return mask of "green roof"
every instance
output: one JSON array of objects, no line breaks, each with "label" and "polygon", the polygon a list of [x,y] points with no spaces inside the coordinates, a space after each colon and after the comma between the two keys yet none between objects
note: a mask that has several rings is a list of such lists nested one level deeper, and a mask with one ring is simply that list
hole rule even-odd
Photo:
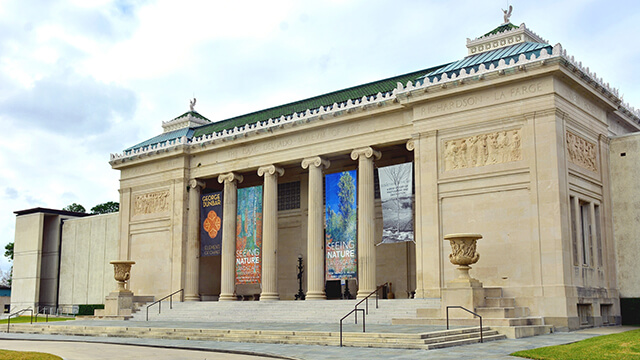
[{"label": "green roof", "polygon": [[487,37],[485,36],[493,35],[507,31],[512,29],[519,28],[519,27],[511,23],[505,23],[507,24],[500,25],[500,26],[485,34],[481,37]]},{"label": "green roof", "polygon": [[201,126],[195,129],[193,137],[198,137],[233,128],[268,120],[290,115],[294,113],[301,113],[307,110],[317,109],[322,106],[330,106],[336,103],[343,103],[351,99],[353,100],[360,99],[365,96],[371,96],[381,93],[391,92],[396,87],[398,82],[405,84],[409,81],[415,82],[415,80],[423,76],[448,64],[425,69],[353,87],[302,100],[279,106],[243,115]]}]

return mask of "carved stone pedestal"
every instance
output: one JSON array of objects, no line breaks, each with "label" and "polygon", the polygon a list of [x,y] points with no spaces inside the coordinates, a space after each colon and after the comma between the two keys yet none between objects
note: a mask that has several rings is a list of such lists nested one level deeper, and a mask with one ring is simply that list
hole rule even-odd
[{"label": "carved stone pedestal", "polygon": [[[481,239],[483,235],[477,234],[460,233],[462,234],[450,234],[445,236],[444,239],[450,241],[452,252],[449,257],[451,263],[458,266],[456,269],[457,277],[447,283],[447,287],[442,290],[441,312],[443,317],[446,316],[446,306],[461,306],[471,311],[475,311],[476,307],[483,306],[485,294],[482,283],[469,275],[470,265],[478,261],[480,256],[476,251],[477,240]],[[449,315],[458,318],[471,318],[474,316],[460,309],[451,309]]]},{"label": "carved stone pedestal", "polygon": [[109,262],[114,265],[114,277],[118,283],[118,288],[105,297],[105,306],[104,310],[99,309],[94,311],[94,316],[109,319],[128,319],[132,317],[133,301],[134,297],[133,292],[126,288],[126,283],[130,277],[131,266],[136,263],[134,261],[122,260]]}]

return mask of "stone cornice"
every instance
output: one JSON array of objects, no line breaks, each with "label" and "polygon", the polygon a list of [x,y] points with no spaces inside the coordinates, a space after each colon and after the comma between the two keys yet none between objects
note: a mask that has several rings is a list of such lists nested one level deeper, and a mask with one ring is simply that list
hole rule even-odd
[{"label": "stone cornice", "polygon": [[523,22],[518,28],[515,28],[494,34],[480,37],[473,40],[467,39],[468,54],[473,55],[520,43],[528,42],[541,43],[547,44],[548,42],[527,28]]},{"label": "stone cornice", "polygon": [[190,112],[185,115],[172,120],[168,121],[162,123],[163,133],[165,133],[185,128],[191,128],[203,125],[209,124],[210,122],[192,115]]},{"label": "stone cornice", "polygon": [[[640,111],[623,102],[617,89],[612,88],[588,68],[583,67],[582,62],[577,62],[573,56],[569,56],[560,44],[556,44],[550,53],[545,49],[541,49],[539,57],[533,54],[528,60],[524,54],[507,64],[504,59],[499,61],[497,66],[492,64],[488,66],[481,64],[476,72],[473,68],[467,72],[464,68],[457,74],[448,75],[443,73],[440,78],[426,79],[415,84],[410,81],[406,84],[398,83],[396,88],[389,92],[374,95],[327,106],[322,106],[316,109],[309,109],[303,112],[233,128],[189,140],[185,137],[124,152],[120,154],[111,154],[110,159],[111,166],[115,167],[125,161],[139,159],[144,156],[153,156],[182,145],[187,148],[204,147],[208,144],[220,141],[228,141],[285,128],[285,126],[303,126],[310,123],[352,114],[356,111],[368,110],[372,108],[389,107],[414,95],[419,95],[424,93],[441,91],[452,85],[459,87],[468,83],[476,83],[490,76],[495,77],[504,76],[525,71],[532,67],[540,67],[559,62],[594,90],[610,100],[613,104],[618,104],[618,111],[631,119],[636,123],[640,125]],[[495,39],[490,36],[486,38]]]}]

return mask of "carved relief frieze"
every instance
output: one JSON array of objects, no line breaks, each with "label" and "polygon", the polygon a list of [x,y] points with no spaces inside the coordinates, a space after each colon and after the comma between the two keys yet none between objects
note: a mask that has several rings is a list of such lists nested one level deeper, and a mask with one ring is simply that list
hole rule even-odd
[{"label": "carved relief frieze", "polygon": [[577,135],[567,131],[566,134],[566,143],[569,160],[574,164],[594,172],[598,172],[597,163],[597,153],[596,144],[593,143]]},{"label": "carved relief frieze", "polygon": [[169,211],[169,198],[170,194],[168,190],[164,190],[166,191],[161,191],[143,194],[135,197],[134,208],[134,215],[138,215],[158,213]]},{"label": "carved relief frieze", "polygon": [[466,138],[451,140],[445,142],[444,152],[445,170],[447,171],[457,169],[470,168],[522,160],[522,150],[521,131],[517,129],[515,130],[505,130],[492,133],[476,135]]}]

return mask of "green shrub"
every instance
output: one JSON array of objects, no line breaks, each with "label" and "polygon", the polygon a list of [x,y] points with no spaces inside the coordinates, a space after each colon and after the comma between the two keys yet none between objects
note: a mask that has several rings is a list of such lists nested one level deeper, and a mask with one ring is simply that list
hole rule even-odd
[{"label": "green shrub", "polygon": [[97,309],[104,309],[104,304],[90,304],[86,305],[79,305],[78,308],[78,314],[76,315],[94,315],[94,310]]},{"label": "green shrub", "polygon": [[622,325],[640,325],[640,298],[620,298],[621,311]]}]

